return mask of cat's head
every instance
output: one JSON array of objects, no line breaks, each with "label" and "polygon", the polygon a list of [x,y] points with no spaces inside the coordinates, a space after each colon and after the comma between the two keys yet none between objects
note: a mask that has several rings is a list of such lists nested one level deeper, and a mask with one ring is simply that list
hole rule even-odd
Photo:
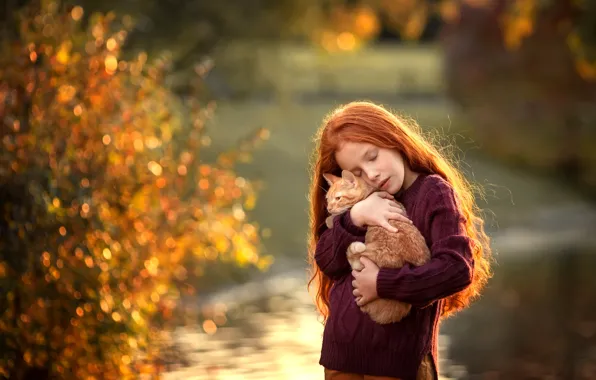
[{"label": "cat's head", "polygon": [[362,179],[357,177],[349,171],[343,169],[341,178],[329,173],[322,174],[323,176],[328,183],[330,187],[326,195],[327,205],[327,209],[330,214],[338,214],[348,209],[361,200],[366,198],[371,192],[372,188],[365,183]]}]

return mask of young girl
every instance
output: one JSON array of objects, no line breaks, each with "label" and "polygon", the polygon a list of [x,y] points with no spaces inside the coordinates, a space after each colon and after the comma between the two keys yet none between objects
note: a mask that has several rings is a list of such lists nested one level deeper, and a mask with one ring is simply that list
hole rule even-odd
[{"label": "young girl", "polygon": [[[325,325],[320,363],[325,368],[325,379],[400,379],[405,380],[438,379],[437,358],[439,319],[464,308],[478,295],[490,276],[490,247],[470,186],[459,172],[430,144],[423,138],[416,124],[397,117],[380,106],[365,102],[354,102],[338,108],[327,117],[317,136],[316,160],[310,190],[310,241],[309,258],[314,272],[308,286],[316,286],[317,307],[325,319]],[[432,260],[419,268],[407,264],[399,269],[380,268],[366,258],[361,258],[364,268],[360,272],[352,271],[346,257],[346,250],[353,241],[364,241],[366,226],[377,225],[395,230],[387,223],[392,219],[409,220],[420,230],[431,250]],[[334,220],[333,228],[328,229],[325,222],[327,216],[325,195],[329,186],[323,177],[324,172],[341,176],[341,170],[349,170],[379,190]],[[384,325],[376,324],[359,308],[377,298],[394,299],[412,304],[412,311],[401,322]],[[395,198],[405,205],[408,217],[402,215],[394,202]]]}]

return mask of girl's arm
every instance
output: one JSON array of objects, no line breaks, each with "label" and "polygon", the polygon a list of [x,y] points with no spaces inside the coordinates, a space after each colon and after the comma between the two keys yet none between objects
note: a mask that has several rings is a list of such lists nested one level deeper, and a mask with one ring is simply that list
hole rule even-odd
[{"label": "girl's arm", "polygon": [[431,251],[431,260],[422,266],[416,267],[409,264],[397,269],[380,268],[377,278],[377,292],[379,297],[403,301],[418,307],[426,306],[436,300],[450,296],[464,289],[471,284],[473,271],[472,241],[466,235],[464,227],[464,219],[458,210],[452,188],[445,184],[439,184],[425,195],[425,208],[428,215],[426,219],[430,233]]},{"label": "girl's arm", "polygon": [[357,241],[364,242],[366,228],[360,227],[353,224],[349,211],[348,211],[334,218],[333,227],[324,231],[317,242],[315,253],[315,260],[321,271],[331,279],[336,280],[351,272],[351,267],[347,259],[346,253],[350,244]]}]

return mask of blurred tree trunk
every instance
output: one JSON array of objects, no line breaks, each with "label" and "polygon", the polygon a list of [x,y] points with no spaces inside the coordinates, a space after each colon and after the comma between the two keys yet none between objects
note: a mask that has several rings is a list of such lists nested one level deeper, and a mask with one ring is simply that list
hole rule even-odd
[{"label": "blurred tree trunk", "polygon": [[520,48],[512,49],[505,46],[501,21],[505,11],[505,1],[499,0],[493,8],[462,7],[460,21],[445,26],[443,34],[446,77],[449,95],[460,107],[466,129],[471,131],[474,139],[490,154],[510,162],[557,174],[578,184],[592,195],[596,195],[596,112],[594,105],[596,99],[596,82],[584,79],[578,74],[575,57],[571,54],[566,39],[571,27],[577,26],[582,36],[590,35],[586,30],[594,30],[596,7],[591,6],[580,14],[572,5],[572,0],[558,1],[539,12],[533,33],[523,40]]}]

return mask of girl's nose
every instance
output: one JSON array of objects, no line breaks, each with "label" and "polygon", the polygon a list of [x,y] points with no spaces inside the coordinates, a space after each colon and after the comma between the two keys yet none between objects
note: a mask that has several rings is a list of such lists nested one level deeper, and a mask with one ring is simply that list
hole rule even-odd
[{"label": "girl's nose", "polygon": [[366,176],[368,177],[370,181],[374,181],[378,179],[379,177],[379,173],[375,172],[371,172]]}]

